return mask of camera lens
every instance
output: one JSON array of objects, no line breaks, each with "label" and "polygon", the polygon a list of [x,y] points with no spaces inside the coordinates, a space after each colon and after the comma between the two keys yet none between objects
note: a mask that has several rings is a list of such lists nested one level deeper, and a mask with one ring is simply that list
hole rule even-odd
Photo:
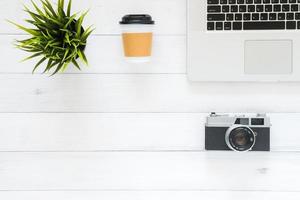
[{"label": "camera lens", "polygon": [[227,130],[225,138],[226,143],[229,148],[235,151],[240,151],[240,152],[244,151],[248,151],[252,149],[252,148],[255,144],[256,138],[256,136],[252,129],[247,126],[238,125],[234,125]]}]

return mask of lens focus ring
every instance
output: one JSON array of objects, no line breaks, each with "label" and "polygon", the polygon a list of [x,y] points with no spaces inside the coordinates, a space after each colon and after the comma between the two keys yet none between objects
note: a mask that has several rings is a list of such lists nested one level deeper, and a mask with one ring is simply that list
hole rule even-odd
[{"label": "lens focus ring", "polygon": [[255,145],[256,139],[256,135],[252,129],[250,127],[242,125],[232,125],[226,132],[225,139],[227,146],[231,149],[235,151],[241,152],[250,151],[253,147]]}]

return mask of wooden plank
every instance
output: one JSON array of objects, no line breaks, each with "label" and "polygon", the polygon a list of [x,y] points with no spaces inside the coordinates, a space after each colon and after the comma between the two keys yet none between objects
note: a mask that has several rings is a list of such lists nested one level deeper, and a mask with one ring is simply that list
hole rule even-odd
[{"label": "wooden plank", "polygon": [[287,84],[273,83],[193,83],[188,81],[186,75],[171,75],[166,74],[154,75],[126,75],[122,74],[114,75],[110,74],[98,75],[91,74],[83,75],[70,74],[68,75],[58,75],[54,77],[50,77],[37,75],[0,75],[0,112],[161,112],[209,112],[213,111],[222,112],[244,112],[248,113],[263,112],[300,112],[300,94],[295,92],[300,89],[298,83],[285,83]]},{"label": "wooden plank", "polygon": [[[73,65],[65,73],[186,73],[186,60],[185,56],[186,46],[185,36],[157,36],[154,38],[153,55],[152,60],[148,63],[133,63],[126,61],[123,55],[121,36],[92,36],[88,42],[88,45],[86,49],[86,53],[89,60],[89,68],[82,64],[82,71],[78,71]],[[26,37],[22,36],[14,36],[0,35],[0,51],[2,54],[2,63],[0,66],[0,73],[30,73],[38,60],[22,62],[20,61],[29,56],[29,54],[23,52],[18,49],[14,48],[12,42],[16,39],[22,39]],[[43,72],[42,68],[36,72]]]},{"label": "wooden plank", "polygon": [[[93,25],[97,28],[94,34],[120,34],[120,29],[119,22],[123,15],[128,14],[138,14],[142,13],[151,14],[156,22],[154,33],[159,34],[175,34],[184,35],[186,31],[186,0],[180,0],[126,0],[126,3],[120,3],[120,0],[86,0],[82,1],[73,1],[73,7],[74,13],[91,9],[86,19],[85,26]],[[0,33],[19,33],[21,32],[3,19],[8,19],[18,23],[25,24],[22,20],[29,17],[23,11],[23,3],[27,5],[31,8],[30,0],[2,0],[0,3],[0,26],[1,28]]]},{"label": "wooden plank", "polygon": [[220,190],[225,191],[230,190],[247,191],[251,190],[260,191],[279,191],[300,192],[299,172],[300,162],[300,153],[254,153],[254,152],[243,154],[233,152],[203,153],[182,152],[168,153],[159,152],[155,153],[121,153],[117,152],[107,153],[101,153],[0,153],[0,190],[28,190],[33,191],[58,190],[62,191],[67,190],[175,190],[211,190],[215,191]]},{"label": "wooden plank", "polygon": [[0,151],[88,151],[111,150],[145,150],[149,151],[154,150],[198,150],[203,149],[203,127],[201,123],[204,121],[204,114],[148,114],[112,113],[114,114],[104,113],[85,113],[37,114],[19,113],[15,114],[3,113],[0,117]]},{"label": "wooden plank", "polygon": [[300,193],[296,192],[253,192],[249,191],[239,192],[227,191],[229,192],[215,191],[174,191],[170,192],[166,191],[162,191],[154,192],[155,191],[147,192],[148,191],[143,192],[125,191],[121,192],[117,191],[93,191],[85,192],[81,191],[69,192],[71,191],[52,192],[46,191],[48,192],[0,192],[0,198],[7,200],[40,200],[41,198],[44,200],[54,200],[52,199],[61,200],[97,200],[101,199],[110,200],[115,200],[119,199],[126,200],[159,200],[163,199],[182,200],[221,200],[241,200],[239,199],[248,200],[258,199],[265,200],[283,200],[281,199],[290,200],[299,200],[300,196]]},{"label": "wooden plank", "polygon": [[[204,124],[207,113],[105,113],[2,113],[0,116],[0,151],[115,151],[119,150],[124,151],[200,151],[204,150]],[[298,133],[299,127],[300,114],[270,114],[272,125],[271,140],[271,147],[272,151],[300,151],[300,138]]]}]

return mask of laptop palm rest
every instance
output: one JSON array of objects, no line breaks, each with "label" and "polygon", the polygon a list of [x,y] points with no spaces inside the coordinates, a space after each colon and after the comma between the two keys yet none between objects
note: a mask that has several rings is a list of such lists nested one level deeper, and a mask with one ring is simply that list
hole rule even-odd
[{"label": "laptop palm rest", "polygon": [[249,41],[245,41],[245,74],[253,75],[257,75],[261,74],[264,75],[271,74],[269,75],[276,74],[292,74],[293,70],[293,44],[292,40],[280,40],[256,41],[253,40]]}]

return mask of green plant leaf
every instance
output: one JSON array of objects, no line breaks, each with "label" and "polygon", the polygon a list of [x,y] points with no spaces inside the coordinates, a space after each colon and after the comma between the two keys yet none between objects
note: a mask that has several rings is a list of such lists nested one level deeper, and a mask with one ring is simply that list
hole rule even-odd
[{"label": "green plant leaf", "polygon": [[88,62],[84,52],[79,49],[78,50],[78,55],[81,60],[87,65],[88,65]]},{"label": "green plant leaf", "polygon": [[33,29],[30,29],[20,25],[8,20],[9,23],[13,24],[20,29],[32,35],[38,36],[39,35],[40,35],[38,31]]},{"label": "green plant leaf", "polygon": [[79,65],[75,59],[72,59],[72,62],[76,68],[77,67],[80,71],[81,69]]},{"label": "green plant leaf", "polygon": [[31,11],[25,6],[24,7],[24,11],[28,13],[33,19],[35,21],[38,23],[44,23],[42,22],[46,19],[45,18],[44,16],[41,16]]},{"label": "green plant leaf", "polygon": [[68,49],[67,48],[64,54],[64,58],[63,56],[62,62],[64,62],[68,55],[70,50]]},{"label": "green plant leaf", "polygon": [[[35,3],[33,0],[31,0],[31,2],[37,12],[38,12],[39,16],[44,17],[44,14]],[[25,6],[26,10],[28,10],[28,11],[30,10],[26,7]]]},{"label": "green plant leaf", "polygon": [[42,73],[44,73],[50,70],[52,66],[53,60],[52,59],[48,59],[48,61],[45,71]]},{"label": "green plant leaf", "polygon": [[82,49],[86,46],[88,38],[94,29],[90,26],[84,32],[82,26],[84,19],[88,12],[88,11],[80,15],[74,14],[71,13],[72,4],[72,0],[69,0],[65,9],[66,0],[57,0],[57,9],[54,9],[54,7],[50,0],[38,0],[41,2],[41,6],[34,1],[36,0],[31,0],[31,2],[33,9],[30,9],[24,4],[24,11],[28,14],[29,18],[24,21],[28,23],[28,27],[23,26],[8,20],[8,22],[25,32],[29,34],[29,38],[16,41],[14,45],[21,50],[32,53],[31,55],[23,60],[24,61],[37,57],[41,57],[33,68],[33,72],[47,60],[47,62],[43,73],[53,71],[52,75],[66,70],[70,63],[73,63],[77,69],[81,70],[76,58],[78,58],[88,65],[88,61],[84,52]]},{"label": "green plant leaf", "polygon": [[58,2],[57,9],[59,18],[65,18],[66,16],[65,12],[64,11],[64,0],[58,0]]},{"label": "green plant leaf", "polygon": [[71,14],[72,0],[69,0],[68,6],[67,9],[67,15],[69,18]]},{"label": "green plant leaf", "polygon": [[59,63],[56,69],[52,74],[51,76],[52,76],[58,73],[63,67],[65,63],[61,62],[62,63]]},{"label": "green plant leaf", "polygon": [[35,66],[32,72],[33,74],[38,67],[39,66],[48,58],[44,57],[35,65]]},{"label": "green plant leaf", "polygon": [[84,33],[83,33],[81,37],[81,41],[86,41],[87,39],[90,35],[95,29],[91,28],[93,27],[92,26],[88,27]]},{"label": "green plant leaf", "polygon": [[49,21],[54,23],[60,26],[63,26],[64,25],[63,22],[62,22],[55,18],[47,17],[47,21],[48,19]]},{"label": "green plant leaf", "polygon": [[73,14],[75,15],[72,15],[68,21],[64,26],[63,29],[67,29],[68,26],[73,22],[77,15],[78,14]]},{"label": "green plant leaf", "polygon": [[87,10],[86,12],[82,14],[79,18],[76,23],[76,27],[75,25],[76,29],[76,32],[77,36],[80,36],[81,34],[82,23],[84,19],[88,12]]},{"label": "green plant leaf", "polygon": [[22,60],[22,62],[29,60],[35,57],[37,57],[43,54],[43,52],[38,52],[40,53],[36,53]]},{"label": "green plant leaf", "polygon": [[69,62],[65,62],[65,63],[62,68],[61,71],[62,73],[65,72],[65,71],[67,68],[69,64]]},{"label": "green plant leaf", "polygon": [[77,57],[77,49],[71,49],[71,53],[69,53],[69,56],[65,59],[68,60],[72,60]]},{"label": "green plant leaf", "polygon": [[54,61],[56,60],[49,59],[47,65],[47,66],[43,73],[45,73],[51,70],[51,68],[52,68],[58,64],[60,62],[58,61]]},{"label": "green plant leaf", "polygon": [[58,8],[60,9],[64,9],[64,0],[58,0]]},{"label": "green plant leaf", "polygon": [[46,8],[51,12],[53,16],[57,18],[57,15],[51,4],[48,0],[41,0],[41,1],[45,7]]}]

